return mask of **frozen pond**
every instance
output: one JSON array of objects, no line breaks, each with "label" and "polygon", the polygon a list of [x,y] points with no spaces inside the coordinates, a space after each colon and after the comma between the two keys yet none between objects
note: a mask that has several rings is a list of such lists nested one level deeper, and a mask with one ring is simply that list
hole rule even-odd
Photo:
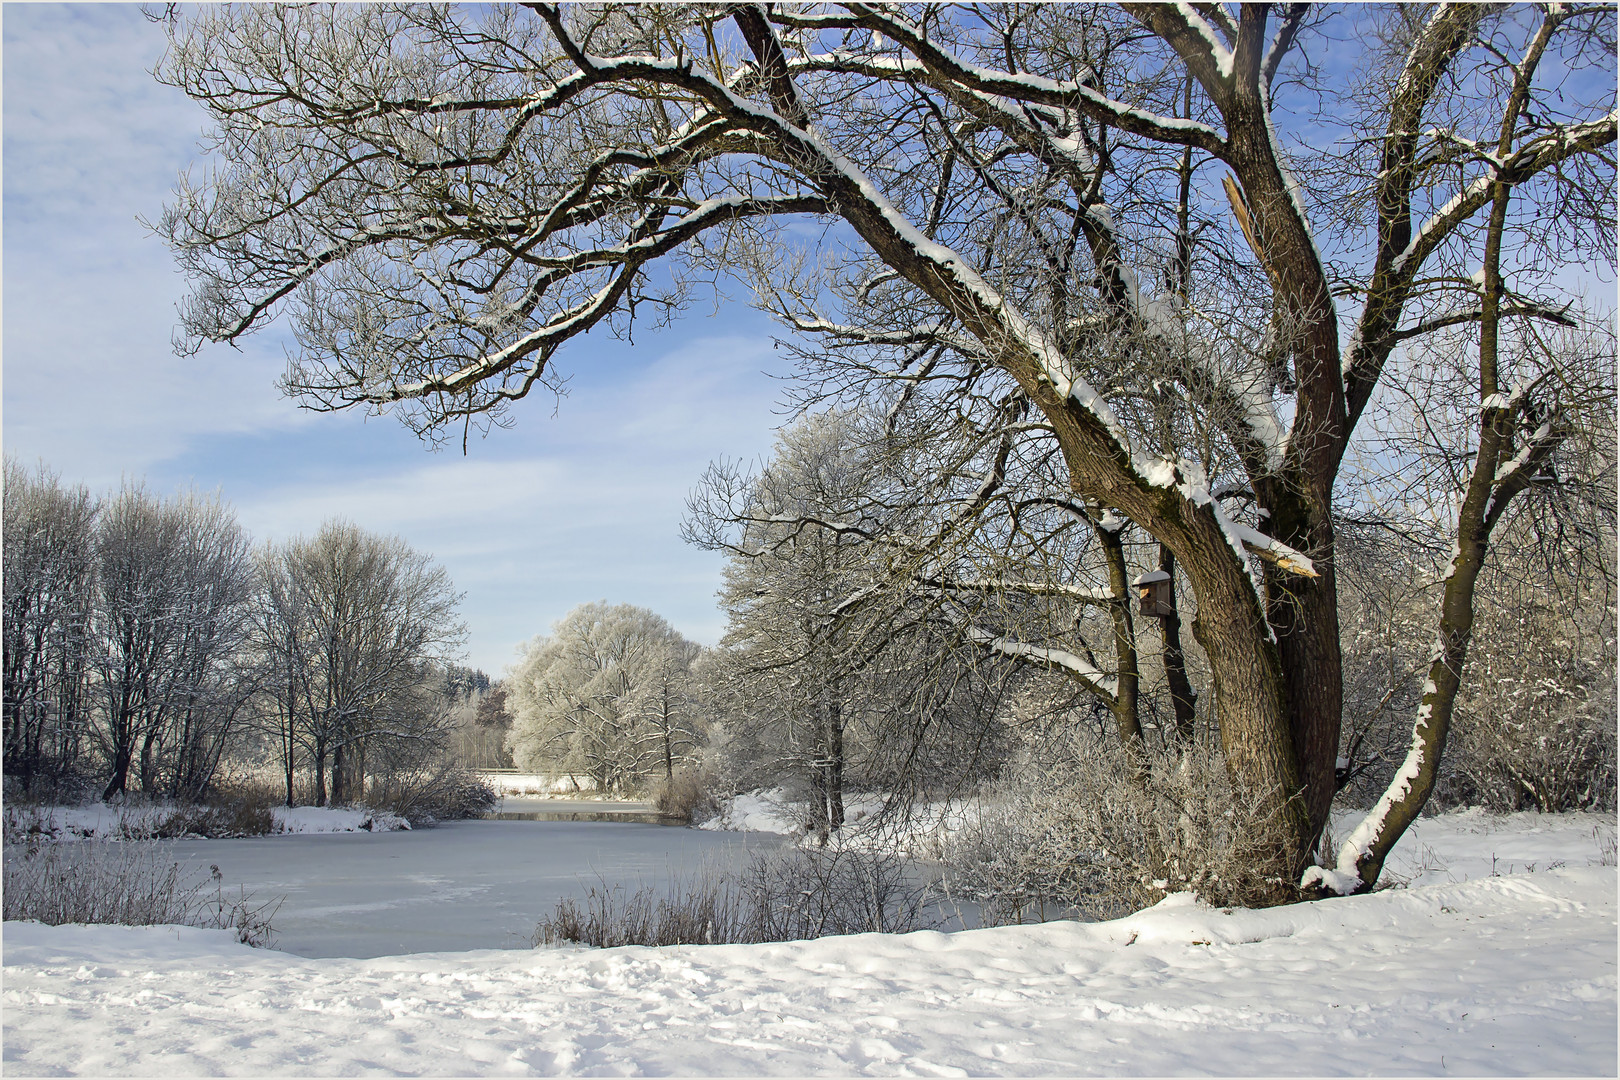
[{"label": "frozen pond", "polygon": [[536,923],[563,898],[583,898],[586,886],[600,880],[628,887],[666,882],[671,872],[688,875],[706,860],[730,866],[743,864],[749,852],[776,849],[784,839],[773,834],[717,832],[640,823],[476,820],[444,823],[430,829],[383,833],[323,833],[278,835],[236,840],[170,841],[174,860],[205,873],[217,863],[229,892],[243,885],[260,901],[283,894],[286,898],[273,920],[276,948],[306,957],[357,957],[488,948],[527,948]]}]

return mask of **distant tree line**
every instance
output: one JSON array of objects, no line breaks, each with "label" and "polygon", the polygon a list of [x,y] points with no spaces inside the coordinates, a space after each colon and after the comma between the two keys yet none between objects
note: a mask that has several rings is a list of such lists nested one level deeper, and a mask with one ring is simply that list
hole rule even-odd
[{"label": "distant tree line", "polygon": [[489,691],[488,677],[453,664],[465,634],[456,612],[459,597],[442,567],[396,538],[377,536],[345,521],[329,521],[313,536],[254,546],[223,500],[188,493],[165,499],[129,481],[102,499],[40,467],[31,472],[8,457],[4,466],[4,769],[8,790],[36,796],[69,793],[199,799],[226,774],[272,766],[288,806],[303,797],[318,805],[358,801],[371,786],[447,758],[461,707]]}]

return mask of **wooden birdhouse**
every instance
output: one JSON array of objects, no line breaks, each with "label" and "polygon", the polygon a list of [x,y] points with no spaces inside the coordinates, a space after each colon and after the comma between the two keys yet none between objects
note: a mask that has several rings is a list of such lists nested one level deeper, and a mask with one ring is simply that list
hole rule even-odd
[{"label": "wooden birdhouse", "polygon": [[1139,613],[1144,616],[1163,618],[1175,613],[1173,579],[1167,571],[1155,570],[1140,575],[1131,582],[1139,598]]}]

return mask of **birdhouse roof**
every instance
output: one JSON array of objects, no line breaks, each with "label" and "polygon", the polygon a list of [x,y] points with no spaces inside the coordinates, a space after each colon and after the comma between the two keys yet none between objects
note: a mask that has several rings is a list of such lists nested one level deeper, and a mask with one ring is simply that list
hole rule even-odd
[{"label": "birdhouse roof", "polygon": [[1138,575],[1132,582],[1132,586],[1141,586],[1153,584],[1170,580],[1171,576],[1168,572],[1161,570],[1154,570]]}]

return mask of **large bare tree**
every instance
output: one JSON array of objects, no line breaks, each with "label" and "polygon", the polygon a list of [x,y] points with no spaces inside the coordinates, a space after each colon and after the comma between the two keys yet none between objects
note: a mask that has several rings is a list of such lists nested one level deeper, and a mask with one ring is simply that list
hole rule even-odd
[{"label": "large bare tree", "polygon": [[[179,24],[160,74],[210,111],[220,169],[182,188],[160,225],[196,286],[183,317],[189,340],[235,341],[286,310],[299,340],[287,387],[317,407],[394,411],[417,431],[439,438],[556,381],[558,349],[582,332],[671,317],[715,273],[740,273],[794,327],[861,351],[868,376],[1025,400],[1058,448],[1076,499],[1133,522],[1164,547],[1191,589],[1227,766],[1294,875],[1277,890],[1366,888],[1431,788],[1469,638],[1473,583],[1491,531],[1516,495],[1554,475],[1573,408],[1554,351],[1538,346],[1537,322],[1573,320],[1580,270],[1613,265],[1614,10],[1597,4],[1316,9],[1306,4],[1066,6],[755,5],[532,6],[209,9]],[[1439,642],[1406,767],[1331,870],[1305,873],[1333,797],[1342,705],[1334,509],[1359,424],[1403,347],[1460,325],[1477,331],[1451,358],[1480,418],[1454,529],[1458,555],[1437,620]],[[788,227],[806,216],[828,225],[818,250]]]}]

